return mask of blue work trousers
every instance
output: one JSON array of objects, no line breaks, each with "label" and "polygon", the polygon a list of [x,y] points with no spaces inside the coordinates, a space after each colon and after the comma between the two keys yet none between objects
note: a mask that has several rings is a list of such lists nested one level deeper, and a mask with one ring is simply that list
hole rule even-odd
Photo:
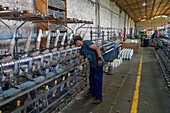
[{"label": "blue work trousers", "polygon": [[97,97],[95,98],[102,99],[102,89],[103,75],[103,64],[104,64],[102,61],[102,66],[98,67],[98,66],[94,68],[90,67],[90,73],[89,77],[90,87],[90,92],[94,95]]}]

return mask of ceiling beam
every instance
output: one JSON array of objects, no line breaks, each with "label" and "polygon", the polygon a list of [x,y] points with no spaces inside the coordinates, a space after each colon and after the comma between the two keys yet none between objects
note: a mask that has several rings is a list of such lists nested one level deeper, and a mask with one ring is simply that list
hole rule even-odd
[{"label": "ceiling beam", "polygon": [[135,19],[125,10],[123,8],[117,1],[116,3],[117,0],[116,1],[114,0],[111,1],[115,1],[115,4],[127,14],[128,14],[129,18],[130,16],[136,23],[136,19]]},{"label": "ceiling beam", "polygon": [[143,3],[143,1],[138,1],[140,2],[136,2],[126,5],[125,5],[121,7],[126,7],[132,5],[136,5],[136,3],[141,4],[139,3]]},{"label": "ceiling beam", "polygon": [[[144,9],[144,8],[143,4],[141,7],[139,6],[140,9]],[[133,10],[137,10],[139,8],[135,8],[131,7]],[[154,7],[159,6],[158,4],[155,4]],[[126,7],[122,8],[124,9],[128,8]],[[148,3],[148,0],[147,1]],[[147,7],[147,9],[148,9],[148,8]],[[150,8],[150,10],[151,10],[151,9]]]},{"label": "ceiling beam", "polygon": [[146,5],[145,6],[145,15],[147,19],[147,0],[145,0]]},{"label": "ceiling beam", "polygon": [[164,15],[170,8],[170,7],[166,9],[162,15]]},{"label": "ceiling beam", "polygon": [[[138,18],[130,6],[129,7],[136,17],[137,18]],[[127,0],[123,0],[126,2],[127,6],[128,4]]]},{"label": "ceiling beam", "polygon": [[164,0],[160,0],[162,1],[160,2],[158,7],[154,15],[155,18],[155,14],[156,15],[159,8],[163,1]]},{"label": "ceiling beam", "polygon": [[[132,9],[136,12],[139,8],[134,8]],[[141,10],[141,13],[145,12],[145,8],[144,10]],[[147,9],[147,11],[151,11],[153,9]]]},{"label": "ceiling beam", "polygon": [[140,13],[141,19],[142,17],[142,15],[139,7],[138,0],[135,0]]},{"label": "ceiling beam", "polygon": [[[151,18],[147,18],[146,20],[151,20]],[[166,15],[168,14],[163,14],[167,16],[170,14]],[[139,22],[141,20],[136,21]]]},{"label": "ceiling beam", "polygon": [[154,0],[152,6],[151,15],[150,13],[150,18],[152,18],[153,12],[153,11],[155,4],[156,0]]},{"label": "ceiling beam", "polygon": [[[125,10],[120,6],[118,2],[115,2],[116,5],[126,13],[128,14],[128,17],[129,15],[126,10]],[[111,0],[113,1],[115,0]],[[118,0],[116,0],[116,1],[117,1]]]},{"label": "ceiling beam", "polygon": [[160,14],[168,4],[169,2],[169,0],[167,2],[159,13],[158,16],[160,15]]}]

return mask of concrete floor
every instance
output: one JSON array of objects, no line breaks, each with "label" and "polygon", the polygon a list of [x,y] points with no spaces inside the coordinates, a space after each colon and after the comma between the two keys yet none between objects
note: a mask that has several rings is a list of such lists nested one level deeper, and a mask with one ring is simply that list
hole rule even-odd
[{"label": "concrete floor", "polygon": [[[133,99],[133,95],[135,90],[136,80],[139,66],[141,54],[141,50],[140,49],[139,53],[134,55],[131,61],[127,60],[123,62],[120,66],[114,69],[114,75],[108,75],[104,72],[103,85],[103,102],[99,105],[93,105],[93,102],[94,98],[83,98],[84,94],[81,94],[81,98],[77,99],[73,102],[71,103],[62,110],[61,113],[130,113]],[[162,75],[161,74],[160,68],[156,58],[155,52],[153,48],[143,48],[143,61],[142,65],[141,82],[139,90],[139,94],[138,109],[137,108],[138,113],[170,113],[170,97],[167,92],[165,86],[166,86]]]}]

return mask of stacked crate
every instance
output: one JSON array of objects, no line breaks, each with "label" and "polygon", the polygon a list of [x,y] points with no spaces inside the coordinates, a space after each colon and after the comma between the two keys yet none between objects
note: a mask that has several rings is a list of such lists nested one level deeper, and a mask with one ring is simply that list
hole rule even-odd
[{"label": "stacked crate", "polygon": [[65,2],[61,0],[48,0],[48,4],[54,6],[59,7],[57,8],[65,9],[66,7]]},{"label": "stacked crate", "polygon": [[[66,17],[66,3],[64,1],[60,0],[48,0],[48,5],[50,6],[48,10],[49,11],[49,15],[53,15],[55,17],[61,17],[65,19]],[[66,24],[60,25],[61,24],[57,24],[49,23],[49,28],[52,30],[59,30],[57,29],[64,31],[66,31]]]}]

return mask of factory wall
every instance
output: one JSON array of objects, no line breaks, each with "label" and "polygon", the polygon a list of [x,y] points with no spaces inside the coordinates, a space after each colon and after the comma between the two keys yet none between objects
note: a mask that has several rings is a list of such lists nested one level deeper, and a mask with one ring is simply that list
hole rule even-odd
[{"label": "factory wall", "polygon": [[[9,9],[27,10],[32,13],[34,9],[33,4],[33,0],[1,0],[0,3],[0,5],[2,5],[6,7],[9,7]],[[34,31],[34,24],[33,24],[29,22],[28,22],[25,24],[19,29],[19,33],[29,33],[31,31],[35,32]],[[0,45],[1,51],[0,49],[0,54],[4,54],[4,52],[8,50],[10,40],[2,40],[4,41],[0,41]],[[8,26],[12,28],[13,31],[17,30],[15,29],[23,22],[17,21],[13,21],[3,20]],[[10,32],[10,31],[5,25],[0,22],[0,34],[9,34]],[[18,45],[19,43],[19,52],[22,48],[23,49],[25,42],[26,42],[25,39],[21,39],[23,40],[19,40]],[[35,43],[33,42],[32,42],[32,45]],[[32,47],[34,46],[32,46],[30,46]]]},{"label": "factory wall", "polygon": [[[70,18],[75,18],[83,20],[93,21],[95,23],[92,25],[87,25],[83,26],[86,27],[93,26],[93,27],[97,26],[95,22],[97,21],[95,21],[96,17],[95,15],[96,6],[93,4],[89,2],[86,1],[88,0],[67,0],[67,17]],[[90,39],[90,28],[86,29],[87,28],[83,28],[79,30],[78,29],[77,33],[80,33],[81,30],[83,34],[84,33],[86,34],[85,36],[86,38],[84,39]],[[82,25],[83,24],[68,24],[68,27],[72,29],[72,30],[76,30],[77,28],[78,27]],[[69,32],[71,32],[70,29]]]},{"label": "factory wall", "polygon": [[[126,33],[129,34],[130,32],[130,28],[134,27],[133,28],[133,33],[134,35],[135,24],[133,20],[131,19],[127,19],[129,18],[128,15],[126,16],[125,12],[122,11],[119,17],[120,9],[120,8],[116,6],[114,2],[112,2],[109,0],[93,0],[95,3],[96,1],[99,2],[101,4],[99,9],[98,6],[91,3],[90,1],[86,0],[67,0],[67,17],[70,18],[74,18],[83,19],[91,21],[91,20],[95,23],[92,25],[85,25],[85,27],[91,26],[96,27],[98,27],[98,23],[100,23],[100,26],[103,27],[111,27],[115,28],[122,29],[122,36],[123,34],[123,28],[126,27]],[[86,34],[85,37],[85,39],[90,39],[90,29],[84,28],[78,30],[78,34],[81,31]],[[74,24],[70,25],[70,24],[67,26],[73,29],[76,29],[81,24],[77,25]],[[101,13],[99,13],[100,17],[100,21],[98,18],[98,11]],[[118,32],[118,31],[115,31],[116,35],[120,34]],[[110,11],[108,10],[109,8],[110,10]],[[126,23],[125,21],[126,19]]]},{"label": "factory wall", "polygon": [[[0,5],[2,5],[6,7],[9,7],[9,9],[14,9],[23,10],[27,10],[32,13],[34,9],[33,4],[33,0],[1,0],[0,3]],[[25,24],[19,31],[21,33],[27,33],[31,31],[31,30],[35,30],[33,29],[34,27],[34,25],[29,23],[29,22]],[[20,25],[22,22],[20,22],[4,20],[5,24],[6,22],[8,26],[9,25],[13,30],[17,28],[16,27]],[[7,27],[3,27],[5,26],[0,22],[0,34],[5,34],[10,33],[9,29]]]},{"label": "factory wall", "polygon": [[[126,14],[122,11],[120,14],[120,8],[116,6],[114,2],[112,2],[109,0],[92,0],[95,2],[99,2],[101,5],[99,8],[98,5],[93,4],[88,0],[67,0],[67,17],[70,18],[77,18],[82,20],[86,20],[93,21],[93,25],[85,25],[86,28],[83,28],[80,29],[76,32],[80,33],[82,30],[82,34],[81,35],[85,34],[85,39],[90,39],[90,28],[87,28],[88,27],[92,26],[93,27],[98,27],[99,22],[100,24],[100,26],[103,27],[110,27],[115,28],[122,29],[122,37],[123,35],[123,28],[126,27],[126,33],[129,34],[130,32],[130,28],[134,27],[133,28],[134,31],[135,27],[135,24],[131,18]],[[28,10],[29,12],[33,12],[34,9],[33,0],[1,0],[0,3],[0,5],[6,6],[10,8],[11,9]],[[20,30],[19,28],[19,33],[29,33],[30,31],[34,31],[34,24],[27,22]],[[4,22],[8,24],[14,31],[22,22],[20,22],[4,20]],[[5,53],[3,52],[7,50],[6,49],[4,49],[9,47],[9,40],[4,40],[2,44],[2,42],[0,42],[0,47],[1,47],[3,51],[0,51],[0,54]],[[0,22],[0,34],[9,34],[10,32],[8,28],[6,27]],[[76,30],[78,26],[80,26],[83,24],[68,24],[68,27],[74,30]],[[25,41],[26,40],[20,40],[21,46],[22,47],[18,49],[20,50],[21,49],[23,48],[22,45],[24,45]],[[120,31],[116,30],[115,31],[117,37]],[[100,16],[98,17],[98,12]],[[70,29],[69,32],[71,32]]]},{"label": "factory wall", "polygon": [[[93,4],[88,0],[67,0],[67,17],[70,18],[76,18],[84,20],[89,20],[94,22],[94,24],[92,25],[85,25],[84,27],[92,26],[94,27],[98,27],[98,24],[100,20],[100,26],[103,27],[111,27],[121,29],[123,30],[124,26],[126,27],[126,33],[129,34],[129,29],[130,31],[131,26],[134,26],[134,22],[129,19],[128,15],[127,14],[126,19],[127,20],[125,23],[125,12],[122,12],[120,16],[119,17],[120,10],[121,9],[117,7],[114,2],[112,2],[109,0],[92,0],[95,2],[99,2],[102,6],[101,5],[99,9],[98,6]],[[33,0],[1,0],[0,3],[0,5],[7,6],[11,8],[11,9],[16,8],[24,10],[28,10],[29,12],[33,12],[34,9],[33,4]],[[27,33],[34,29],[34,25],[29,23],[26,23],[19,31],[19,33]],[[1,23],[0,24],[0,32],[1,34],[5,34],[9,33],[9,31],[7,27],[3,27],[5,26]],[[82,33],[86,33],[85,39],[90,39],[90,32],[89,34],[90,29],[83,28],[83,29],[78,30],[78,32],[82,31]],[[12,27],[12,25],[14,30],[19,24],[20,26],[21,22],[11,21],[4,21],[7,23]],[[74,25],[76,24],[69,24],[68,27],[75,29],[79,26],[82,24]],[[100,19],[99,21],[98,18],[98,10],[100,13]],[[118,31],[115,31],[117,35],[118,35]],[[114,12],[111,12],[107,9],[109,9]]]}]

